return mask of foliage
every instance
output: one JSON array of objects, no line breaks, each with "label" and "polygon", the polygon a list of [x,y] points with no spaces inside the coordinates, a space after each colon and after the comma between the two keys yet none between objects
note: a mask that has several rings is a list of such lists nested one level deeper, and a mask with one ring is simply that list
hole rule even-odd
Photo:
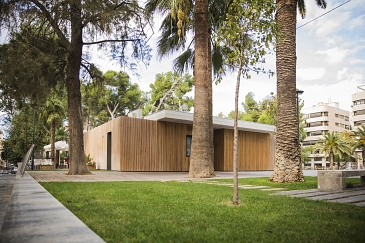
[{"label": "foliage", "polygon": [[0,46],[0,87],[4,95],[11,99],[15,100],[19,103],[26,99],[32,102],[41,102],[49,91],[53,87],[58,83],[64,81],[65,56],[63,48],[59,48],[57,40],[46,30],[36,32],[36,27],[28,26],[22,28],[19,33],[13,33],[10,42]]},{"label": "foliage", "polygon": [[313,152],[314,150],[313,146],[309,146],[303,147],[302,145],[301,150],[301,160],[303,163],[311,161],[310,157],[308,156],[312,150]]},{"label": "foliage", "polygon": [[332,170],[333,168],[334,156],[337,155],[341,158],[345,155],[344,154],[350,155],[351,153],[351,145],[349,141],[344,139],[341,135],[341,133],[337,133],[332,131],[325,134],[323,138],[318,141],[314,146],[314,150],[323,153],[324,151],[325,155],[330,155],[330,169]]},{"label": "foliage", "polygon": [[357,129],[353,132],[352,136],[354,144],[353,143],[352,149],[354,152],[357,148],[358,149],[362,150],[362,157],[364,160],[365,156],[365,125],[362,124],[361,126],[357,127]]},{"label": "foliage", "polygon": [[[167,56],[170,56],[178,52],[179,56],[174,59],[174,71],[181,74],[185,71],[187,72],[194,68],[194,60],[195,51],[194,47],[195,43],[195,37],[194,32],[196,23],[194,14],[195,8],[195,2],[191,0],[183,1],[167,0],[149,0],[146,5],[146,10],[153,15],[158,13],[164,15],[159,29],[161,33],[157,43],[157,53],[160,58]],[[208,18],[211,33],[217,30],[222,22],[221,16],[225,16],[227,12],[228,6],[231,0],[209,0]],[[224,64],[223,61],[225,55],[220,45],[212,40],[211,47],[212,54],[211,57],[211,61],[212,69],[216,79],[219,81],[224,73],[220,72],[221,69]]]},{"label": "foliage", "polygon": [[[208,184],[188,182],[184,183],[176,182],[99,182],[95,183],[73,182],[54,182],[52,183],[40,183],[54,196],[106,242],[309,242],[364,242],[365,236],[361,234],[365,215],[365,208],[350,205],[282,196],[273,196],[273,191],[239,189],[243,195],[239,207],[231,207],[231,187]],[[311,189],[315,184],[312,179],[308,177],[308,182],[298,183],[284,183],[279,186],[293,186],[304,188],[307,183]],[[253,179],[246,178],[239,182],[242,186]],[[295,224],[287,219],[295,219]],[[262,179],[267,182],[267,178]]]},{"label": "foliage", "polygon": [[90,154],[86,155],[85,156],[85,161],[87,165],[92,166],[96,165],[96,163],[90,156]]},{"label": "foliage", "polygon": [[[240,72],[243,77],[249,79],[251,76],[250,71],[267,73],[266,72],[262,65],[265,61],[264,57],[273,47],[278,30],[274,18],[275,6],[273,0],[248,0],[232,0],[229,6],[227,15],[222,16],[222,24],[214,37],[218,43],[220,43],[226,54],[224,61],[229,67]],[[268,73],[273,74],[270,70]]]},{"label": "foliage", "polygon": [[[30,147],[32,142],[33,132],[33,108],[28,105],[30,104],[24,104],[22,108],[15,113],[10,122],[5,132],[6,132],[7,136],[3,142],[8,149],[7,155],[10,161],[13,163],[21,161],[21,160]],[[37,153],[43,151],[43,146],[48,144],[49,139],[49,135],[44,128],[39,116],[37,115],[38,111],[36,107],[35,126],[34,136],[35,146],[34,150],[36,154]]]},{"label": "foliage", "polygon": [[127,73],[120,71],[120,72],[109,70],[103,74],[99,71],[100,78],[93,82],[85,82],[81,85],[83,114],[85,123],[88,124],[88,129],[101,125],[109,120],[119,116],[124,116],[132,111],[143,107],[145,100],[137,83],[131,83],[130,78]]},{"label": "foliage", "polygon": [[194,80],[192,76],[188,74],[183,75],[179,75],[176,73],[168,72],[164,73],[157,74],[155,78],[155,82],[150,84],[150,88],[151,88],[149,100],[143,110],[144,115],[152,113],[157,111],[160,109],[177,110],[181,110],[181,105],[186,104],[187,106],[187,111],[189,111],[194,104],[194,99],[191,97],[185,95],[192,90],[194,84]]},{"label": "foliage", "polygon": [[[89,173],[84,163],[83,144],[83,123],[80,110],[81,105],[80,74],[92,76],[93,65],[88,62],[91,58],[87,55],[83,55],[83,50],[86,46],[97,45],[99,50],[110,51],[112,59],[116,59],[123,66],[135,71],[136,61],[147,65],[150,58],[150,49],[146,42],[147,36],[145,29],[149,23],[149,15],[141,8],[137,0],[122,1],[104,1],[97,4],[90,0],[41,1],[33,0],[29,1],[16,0],[12,1],[1,1],[0,20],[0,28],[6,28],[11,33],[17,32],[21,26],[32,26],[37,34],[45,30],[53,35],[58,43],[57,47],[63,48],[67,60],[65,64],[66,84],[68,95],[68,110],[70,154],[71,165],[68,174],[85,174]],[[35,46],[39,46],[41,42],[39,38]]]}]

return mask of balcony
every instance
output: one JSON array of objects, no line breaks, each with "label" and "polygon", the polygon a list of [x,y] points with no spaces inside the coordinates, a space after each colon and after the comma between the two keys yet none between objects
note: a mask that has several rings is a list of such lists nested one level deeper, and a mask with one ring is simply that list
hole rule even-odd
[{"label": "balcony", "polygon": [[329,117],[327,116],[321,116],[319,117],[311,118],[307,118],[306,121],[308,123],[323,121],[329,121]]},{"label": "balcony", "polygon": [[306,127],[303,129],[307,132],[312,132],[320,130],[328,131],[329,129],[329,127],[327,126],[317,126],[313,127]]},{"label": "balcony", "polygon": [[354,123],[358,121],[364,121],[365,119],[365,114],[361,115],[357,115],[352,117]]},{"label": "balcony", "polygon": [[314,136],[307,136],[305,140],[303,141],[307,141],[312,140],[310,141],[314,140],[317,141],[323,138],[323,135],[316,135]]},{"label": "balcony", "polygon": [[355,111],[361,110],[365,110],[365,104],[361,104],[357,105],[352,105],[352,109],[353,113]]}]

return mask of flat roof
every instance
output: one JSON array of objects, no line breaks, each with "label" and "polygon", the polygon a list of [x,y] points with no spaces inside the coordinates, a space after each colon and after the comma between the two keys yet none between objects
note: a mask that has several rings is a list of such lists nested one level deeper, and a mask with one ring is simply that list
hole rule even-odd
[{"label": "flat roof", "polygon": [[[169,110],[162,110],[157,112],[150,115],[145,116],[144,119],[151,120],[169,122],[187,124],[193,124],[193,113]],[[262,133],[276,133],[276,126],[271,125],[245,121],[238,120],[238,130]],[[213,130],[222,129],[234,129],[234,120],[227,118],[222,118],[213,116]]]}]

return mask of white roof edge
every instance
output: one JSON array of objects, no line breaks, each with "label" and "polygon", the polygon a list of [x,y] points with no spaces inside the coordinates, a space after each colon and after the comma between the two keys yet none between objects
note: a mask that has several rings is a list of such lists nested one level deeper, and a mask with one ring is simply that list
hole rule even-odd
[{"label": "white roof edge", "polygon": [[[162,110],[160,111],[144,117],[144,119],[150,120],[161,121],[173,122],[178,123],[193,124],[193,113],[191,113],[169,110]],[[272,125],[258,123],[239,120],[237,125],[239,130],[256,132],[263,133],[276,133],[276,127]],[[217,117],[213,116],[213,129],[233,129],[234,125],[234,121],[233,119]]]}]

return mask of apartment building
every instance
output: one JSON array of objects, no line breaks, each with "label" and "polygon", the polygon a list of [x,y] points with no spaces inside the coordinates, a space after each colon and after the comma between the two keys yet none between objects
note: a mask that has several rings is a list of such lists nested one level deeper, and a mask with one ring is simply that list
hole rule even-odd
[{"label": "apartment building", "polygon": [[[339,108],[339,105],[336,101],[331,103],[317,103],[319,104],[308,108],[303,108],[302,112],[304,115],[305,124],[304,129],[308,135],[303,142],[303,147],[313,145],[327,133],[333,131],[338,132],[342,132],[346,130],[350,131],[351,127],[349,117],[349,111],[344,110]],[[314,153],[309,154],[311,161],[305,165],[308,169],[309,165],[312,170],[319,167],[324,168],[329,167],[329,163],[328,158],[326,158],[324,154]],[[364,96],[365,98],[365,91]]]},{"label": "apartment building", "polygon": [[353,115],[352,119],[354,126],[354,130],[356,130],[356,128],[362,124],[365,124],[365,85],[361,86],[358,86],[357,89],[357,93],[353,94],[352,95],[352,109]]}]

